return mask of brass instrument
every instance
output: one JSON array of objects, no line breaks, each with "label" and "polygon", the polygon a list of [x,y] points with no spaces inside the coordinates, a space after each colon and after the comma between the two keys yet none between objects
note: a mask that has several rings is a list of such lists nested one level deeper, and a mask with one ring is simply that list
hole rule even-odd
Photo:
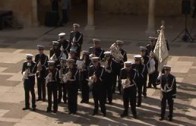
[{"label": "brass instrument", "polygon": [[122,79],[122,85],[123,89],[130,87],[131,85],[130,86],[131,82],[130,79],[127,77],[126,79]]},{"label": "brass instrument", "polygon": [[67,73],[62,75],[62,79],[64,83],[67,83],[69,79],[70,80],[72,76],[72,74],[71,69],[69,69]]},{"label": "brass instrument", "polygon": [[95,74],[95,73],[94,71],[93,75],[88,78],[88,83],[89,87],[92,87],[92,84],[95,82],[97,82],[97,78]]},{"label": "brass instrument", "polygon": [[23,74],[23,78],[22,79],[23,81],[27,79],[28,79],[28,77],[30,73],[30,69],[29,68],[25,70],[22,74]]},{"label": "brass instrument", "polygon": [[111,54],[117,62],[123,61],[123,55],[122,55],[120,50],[117,44],[115,43],[113,43],[110,47]]},{"label": "brass instrument", "polygon": [[42,67],[41,61],[39,61],[37,65],[37,69],[38,79],[41,75]]},{"label": "brass instrument", "polygon": [[46,84],[52,81],[52,72],[50,71],[46,77],[45,80],[46,80]]}]

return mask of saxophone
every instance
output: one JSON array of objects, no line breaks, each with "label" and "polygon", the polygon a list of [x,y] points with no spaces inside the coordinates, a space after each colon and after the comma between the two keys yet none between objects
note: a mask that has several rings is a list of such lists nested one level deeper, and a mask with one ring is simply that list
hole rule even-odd
[{"label": "saxophone", "polygon": [[38,79],[41,75],[42,67],[41,61],[39,61],[37,65],[37,69]]}]

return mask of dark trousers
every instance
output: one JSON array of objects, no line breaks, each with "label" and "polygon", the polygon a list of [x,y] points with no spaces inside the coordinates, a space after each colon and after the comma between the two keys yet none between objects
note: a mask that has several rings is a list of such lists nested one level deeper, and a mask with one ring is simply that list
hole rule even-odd
[{"label": "dark trousers", "polygon": [[94,113],[97,113],[98,111],[99,105],[100,103],[101,111],[102,113],[106,113],[105,100],[105,91],[103,85],[101,88],[100,85],[96,84],[93,84],[97,86],[93,86],[92,92],[93,96],[94,104]]},{"label": "dark trousers", "polygon": [[53,98],[53,110],[56,111],[58,110],[57,95],[57,82],[50,82],[47,84],[48,96],[48,108],[46,108],[50,111],[51,111],[52,103],[52,96]]},{"label": "dark trousers", "polygon": [[46,92],[45,79],[43,78],[38,78],[37,76],[37,81],[38,95],[38,99],[40,99],[45,100],[46,98]]},{"label": "dark trousers", "polygon": [[137,86],[138,88],[137,92],[138,90],[137,94],[138,93],[137,105],[140,106],[141,106],[142,100],[142,84],[138,84]]},{"label": "dark trousers", "polygon": [[84,102],[89,102],[89,90],[88,81],[84,80],[85,81],[81,81],[81,86],[82,100]]},{"label": "dark trousers", "polygon": [[144,75],[143,86],[143,96],[147,96],[147,75],[148,74]]},{"label": "dark trousers", "polygon": [[75,82],[72,82],[68,83],[67,87],[68,85],[68,109],[70,113],[76,113],[77,111],[77,100],[78,88],[76,84],[73,83]]},{"label": "dark trousers", "polygon": [[113,88],[112,90],[113,82],[113,80],[112,80],[108,78],[107,77],[108,81],[105,81],[105,85],[104,83],[105,87],[106,93],[106,102],[108,98],[109,103],[112,103],[113,95],[113,90],[112,92]]},{"label": "dark trousers", "polygon": [[63,102],[66,103],[67,99],[66,94],[67,96],[67,88],[65,83],[59,83],[58,86],[58,103],[60,103],[62,98],[63,98]]},{"label": "dark trousers", "polygon": [[152,87],[150,86],[154,85],[152,86],[156,88],[156,82],[158,75],[158,71],[156,71],[154,72],[150,74],[149,73],[149,78],[148,87]]},{"label": "dark trousers", "polygon": [[29,77],[29,79],[25,79],[24,81],[24,85],[25,97],[25,107],[28,108],[29,108],[30,104],[29,103],[29,93],[31,93],[32,101],[32,108],[36,108],[35,99],[35,92],[34,88],[35,82],[35,77],[33,76],[34,77]]},{"label": "dark trousers", "polygon": [[135,86],[133,87],[129,87],[124,89],[123,92],[123,99],[124,113],[125,114],[127,115],[128,114],[129,102],[131,106],[131,109],[133,116],[136,116],[136,87]]},{"label": "dark trousers", "polygon": [[165,115],[166,105],[166,101],[168,103],[169,109],[169,116],[167,117],[172,118],[173,116],[173,105],[174,101],[171,95],[164,93],[163,92],[163,96],[161,100],[161,116],[163,119]]}]

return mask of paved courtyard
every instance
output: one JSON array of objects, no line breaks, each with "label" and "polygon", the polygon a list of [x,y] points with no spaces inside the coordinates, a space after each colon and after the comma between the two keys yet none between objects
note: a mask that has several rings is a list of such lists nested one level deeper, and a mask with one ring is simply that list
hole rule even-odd
[{"label": "paved courtyard", "polygon": [[[11,30],[0,31],[0,126],[59,126],[63,125],[72,126],[86,126],[90,125],[113,126],[149,126],[153,125],[160,126],[192,126],[196,125],[196,52],[195,54],[196,47],[196,43],[172,42],[170,43],[171,49],[168,64],[172,66],[172,72],[177,78],[177,99],[175,100],[174,111],[174,118],[173,122],[168,122],[167,120],[159,121],[160,107],[160,90],[148,89],[148,98],[144,99],[142,106],[143,107],[137,108],[138,114],[138,119],[133,119],[131,113],[129,117],[125,118],[120,118],[123,109],[121,96],[117,94],[114,95],[114,105],[107,105],[107,116],[102,118],[102,115],[92,116],[93,105],[93,101],[91,97],[90,104],[80,104],[80,94],[78,97],[78,113],[75,115],[68,115],[67,105],[63,104],[59,104],[59,112],[56,114],[46,113],[47,102],[37,102],[37,111],[22,111],[24,104],[24,93],[21,72],[22,62],[24,61],[26,52],[36,54],[36,44],[44,44],[47,48],[46,52],[48,55],[48,50],[51,44],[51,41],[57,38],[56,34],[62,31],[68,31],[72,28],[68,25],[67,27],[57,28],[55,29],[42,27],[38,28],[30,28],[22,30]],[[128,56],[130,60],[133,59],[133,55],[138,53],[138,47],[147,43],[146,35],[138,34],[141,29],[136,31],[133,35],[132,32],[128,34],[118,34],[113,32],[113,30],[107,30],[103,33],[103,28],[99,27],[99,29],[94,33],[89,34],[85,33],[85,39],[83,48],[86,49],[91,45],[90,39],[94,36],[100,37],[103,41],[102,45],[105,50],[113,43],[111,42],[118,38],[127,41],[124,47],[128,52]],[[176,32],[169,34],[171,36]]]}]

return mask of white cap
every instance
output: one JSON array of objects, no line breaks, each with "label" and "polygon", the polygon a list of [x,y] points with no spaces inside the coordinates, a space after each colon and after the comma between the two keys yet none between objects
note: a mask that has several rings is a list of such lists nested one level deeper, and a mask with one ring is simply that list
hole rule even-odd
[{"label": "white cap", "polygon": [[67,62],[69,62],[73,63],[75,60],[70,58],[66,59]]},{"label": "white cap", "polygon": [[141,51],[146,51],[148,49],[146,47],[142,46],[139,47]]},{"label": "white cap", "polygon": [[61,33],[59,33],[58,35],[59,37],[63,37],[67,34],[63,32]]},{"label": "white cap", "polygon": [[32,58],[33,56],[33,54],[26,54],[26,58]]},{"label": "white cap", "polygon": [[57,41],[52,41],[53,46],[54,45],[58,45],[60,43]]},{"label": "white cap", "polygon": [[77,23],[75,23],[74,22],[73,27],[79,27],[81,26]]},{"label": "white cap", "polygon": [[120,40],[116,40],[116,43],[119,44],[124,44],[124,41]]},{"label": "white cap", "polygon": [[48,63],[48,65],[54,65],[55,63],[55,61],[51,60],[49,60]]},{"label": "white cap", "polygon": [[100,42],[102,40],[95,38],[93,38],[92,41],[95,42]]},{"label": "white cap", "polygon": [[90,59],[93,61],[97,61],[95,60],[99,61],[100,58],[99,57],[95,57],[95,56]]},{"label": "white cap", "polygon": [[126,65],[132,65],[134,63],[131,61],[127,61],[123,63]]},{"label": "white cap", "polygon": [[169,69],[170,71],[171,67],[172,66],[167,65],[164,65],[163,68],[164,69]]},{"label": "white cap", "polygon": [[107,55],[111,55],[111,51],[105,51],[104,54]]},{"label": "white cap", "polygon": [[137,59],[141,59],[143,57],[139,54],[133,56],[135,57],[133,58]]}]

